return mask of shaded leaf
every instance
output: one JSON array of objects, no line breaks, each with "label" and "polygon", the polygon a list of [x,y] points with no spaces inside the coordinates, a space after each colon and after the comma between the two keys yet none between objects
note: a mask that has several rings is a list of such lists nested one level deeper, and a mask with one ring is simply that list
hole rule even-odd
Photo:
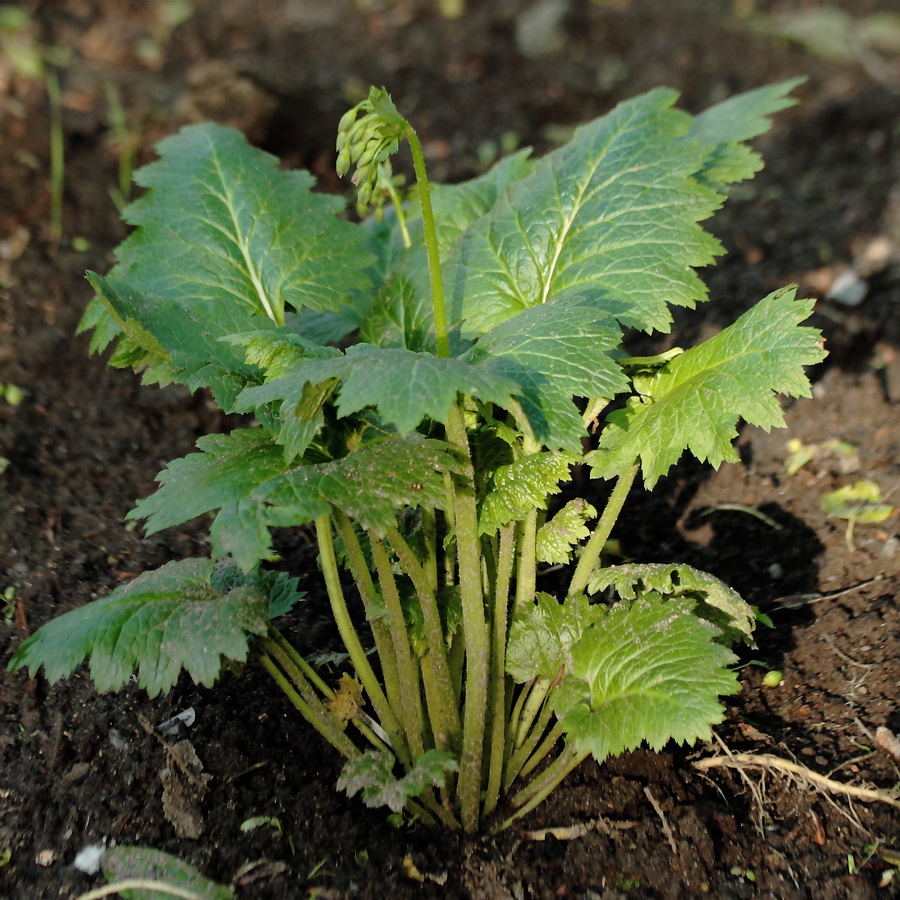
[{"label": "shaded leaf", "polygon": [[697,614],[712,608],[722,614],[712,621],[719,627],[727,630],[731,638],[750,641],[755,623],[755,615],[751,606],[744,601],[736,591],[713,575],[684,564],[643,563],[628,563],[614,566],[597,566],[591,574],[587,588],[589,594],[599,593],[612,585],[621,599],[633,599],[653,594],[665,597],[687,597],[702,602]]},{"label": "shaded leaf", "polygon": [[152,697],[171,689],[183,668],[196,683],[211,687],[221,671],[223,659],[246,661],[248,652],[248,634],[264,634],[267,628],[270,597],[258,584],[244,583],[221,594],[211,583],[215,566],[207,559],[188,559],[171,562],[154,571],[145,573],[104,597],[50,621],[18,647],[9,664],[12,670],[26,666],[32,677],[42,664],[51,683],[69,675],[82,661],[90,656],[90,673],[98,691],[117,690],[126,683],[136,668],[139,685]]},{"label": "shaded leaf", "polygon": [[457,770],[457,762],[449,752],[432,749],[425,752],[406,775],[400,778],[393,775],[394,755],[389,751],[370,750],[348,760],[344,765],[336,785],[350,796],[361,792],[364,803],[371,808],[386,806],[396,813],[401,812],[408,801],[417,797],[428,787],[443,787],[449,773]]},{"label": "shaded leaf", "polygon": [[[108,882],[114,882],[137,879],[161,883],[189,891],[202,900],[232,900],[234,894],[231,888],[214,882],[204,877],[194,867],[180,859],[165,852],[150,848],[134,846],[116,846],[103,853],[101,865]],[[130,889],[118,893],[126,900],[172,900],[172,893],[160,890],[144,889]]]}]

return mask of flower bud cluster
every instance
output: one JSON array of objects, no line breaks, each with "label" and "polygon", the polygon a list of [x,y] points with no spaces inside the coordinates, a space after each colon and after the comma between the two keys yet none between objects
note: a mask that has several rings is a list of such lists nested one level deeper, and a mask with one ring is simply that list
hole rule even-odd
[{"label": "flower bud cluster", "polygon": [[379,179],[379,166],[385,163],[398,148],[404,122],[399,116],[390,114],[395,110],[386,92],[373,90],[368,99],[360,103],[344,114],[339,123],[336,147],[338,154],[336,169],[339,175],[343,176],[355,165],[355,169],[351,179],[357,188],[357,198],[359,206],[365,208],[371,201]]}]

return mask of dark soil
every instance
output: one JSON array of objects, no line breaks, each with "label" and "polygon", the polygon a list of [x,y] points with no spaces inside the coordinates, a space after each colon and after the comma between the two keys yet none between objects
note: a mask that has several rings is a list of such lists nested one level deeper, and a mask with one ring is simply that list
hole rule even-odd
[{"label": "dark soil", "polygon": [[[770,616],[717,734],[732,751],[771,753],[848,784],[893,788],[899,761],[872,743],[876,727],[900,731],[900,541],[897,515],[878,525],[860,525],[848,550],[844,521],[824,516],[820,497],[841,484],[868,477],[889,494],[900,482],[900,70],[830,63],[782,41],[754,34],[733,13],[795,4],[643,0],[565,3],[556,43],[531,56],[522,53],[524,17],[545,4],[470,0],[464,17],[449,22],[426,0],[193,0],[191,17],[169,30],[173,0],[35,0],[27,3],[39,41],[70,53],[61,70],[65,156],[63,241],[50,238],[49,109],[42,81],[15,76],[0,57],[0,379],[25,391],[21,405],[0,404],[0,585],[16,590],[0,617],[0,898],[73,897],[101,883],[72,866],[76,852],[90,843],[140,844],[179,855],[245,897],[592,898],[660,897],[868,898],[890,894],[879,886],[900,850],[900,811],[884,803],[854,800],[770,773],[697,772],[691,760],[723,751],[721,745],[631,754],[578,768],[550,801],[498,839],[467,840],[422,829],[392,831],[382,814],[334,791],[340,763],[253,666],[208,691],[182,682],[170,696],[150,701],[132,685],[118,695],[96,695],[85,672],[55,686],[4,671],[14,647],[43,623],[170,559],[206,553],[205,522],[144,539],[122,523],[135,498],[151,493],[155,473],[222,422],[204,396],[140,386],[131,373],[107,370],[73,331],[90,295],[83,270],[106,271],[124,231],[109,193],[119,177],[104,85],[117,92],[147,160],[155,140],[187,121],[210,116],[243,127],[257,144],[319,175],[325,189],[340,189],[332,172],[334,131],[339,114],[371,83],[386,85],[423,136],[437,180],[470,178],[507,131],[542,152],[556,130],[601,114],[619,100],[662,83],[681,89],[685,107],[696,111],[730,93],[799,74],[808,75],[799,106],[779,116],[772,132],[759,142],[768,166],[713,222],[729,253],[709,276],[711,303],[681,319],[678,343],[710,335],[775,287],[797,280],[814,297],[831,354],[814,374],[816,397],[789,405],[786,432],[742,431],[741,462],[717,472],[685,462],[651,496],[636,490],[619,536],[626,554],[643,560],[684,560],[719,575]],[[211,780],[199,839],[180,838],[160,795],[166,748],[144,729],[191,705],[198,716],[188,736]],[[842,438],[859,448],[855,461],[824,454],[793,476],[784,469],[790,437],[809,444]],[[853,264],[867,280],[869,292],[857,307],[824,297],[837,274]],[[528,829],[598,823],[575,840],[529,840]],[[241,832],[242,821],[276,815],[284,827]],[[303,639],[311,649],[328,637],[310,620]],[[856,13],[893,6],[886,1],[847,3]],[[763,686],[768,669],[784,670],[781,687]],[[778,527],[746,513],[748,506],[765,512]]]}]

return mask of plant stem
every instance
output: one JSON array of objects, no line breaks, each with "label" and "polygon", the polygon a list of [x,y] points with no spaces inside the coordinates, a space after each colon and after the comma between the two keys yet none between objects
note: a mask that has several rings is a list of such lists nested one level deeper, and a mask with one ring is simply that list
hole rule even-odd
[{"label": "plant stem", "polygon": [[351,661],[381,724],[389,735],[401,733],[401,725],[387,699],[362,647],[348,611],[340,579],[334,548],[330,514],[318,518],[315,523],[322,570],[335,622]]},{"label": "plant stem", "polygon": [[[358,755],[359,751],[350,739],[338,725],[318,699],[310,696],[304,697],[288,680],[268,653],[261,653],[260,658],[261,664],[269,673],[290,701],[303,716],[321,735],[345,757],[352,758]],[[271,648],[274,655],[280,648]],[[294,678],[299,687],[302,685]]]},{"label": "plant stem", "polygon": [[388,554],[382,542],[370,532],[369,538],[385,603],[390,631],[397,660],[402,702],[398,710],[403,722],[413,762],[424,753],[420,679],[418,668],[413,658],[402,610],[399,594]]},{"label": "plant stem", "polygon": [[536,551],[537,509],[530,511],[521,526],[521,536],[519,540],[515,606],[517,610],[522,609],[534,600],[536,588]]},{"label": "plant stem", "polygon": [[[380,618],[369,615],[369,611],[376,598],[376,590],[360,543],[351,521],[343,512],[336,510],[334,514],[334,521],[345,547],[351,572],[367,613],[370,628],[372,632],[381,666],[383,681],[389,704],[393,710],[401,710],[403,703],[396,654],[389,629]],[[405,761],[401,754],[401,761]]]},{"label": "plant stem", "polygon": [[595,529],[584,549],[572,577],[567,596],[573,596],[584,591],[589,581],[591,572],[599,560],[604,546],[619,515],[639,469],[639,465],[635,463],[618,478]]},{"label": "plant stem", "polygon": [[515,795],[512,799],[512,804],[518,808],[515,813],[490,832],[493,834],[499,833],[536,807],[562,782],[567,775],[590,754],[586,751],[577,751],[567,746],[560,755],[538,778]]},{"label": "plant stem", "polygon": [[458,746],[461,730],[458,708],[458,699],[454,691],[448,664],[447,649],[438,607],[427,574],[396,527],[387,530],[387,537],[402,569],[411,579],[417,594],[424,621],[429,662],[435,690],[434,703],[429,703],[429,712],[436,745],[440,750]]},{"label": "plant stem", "polygon": [[430,194],[430,184],[428,180],[421,144],[413,128],[407,123],[405,130],[405,136],[409,143],[413,159],[418,189],[417,193],[422,215],[424,238],[428,262],[434,319],[437,356],[446,358],[450,356],[449,339],[445,307],[442,274],[437,234]]},{"label": "plant stem", "polygon": [[490,753],[487,783],[482,813],[486,816],[493,812],[498,802],[503,773],[505,753],[506,705],[507,678],[505,672],[505,661],[508,625],[509,596],[515,549],[516,523],[511,523],[501,528],[498,554],[493,607],[491,669],[491,688],[489,713],[490,735],[489,743]]}]

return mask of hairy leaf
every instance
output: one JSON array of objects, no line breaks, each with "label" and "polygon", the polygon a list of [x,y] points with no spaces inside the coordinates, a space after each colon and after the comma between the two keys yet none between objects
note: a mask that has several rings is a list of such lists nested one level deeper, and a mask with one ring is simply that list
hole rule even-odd
[{"label": "hairy leaf", "polygon": [[622,599],[634,599],[652,593],[665,597],[689,597],[701,602],[697,613],[714,610],[718,613],[713,620],[716,625],[725,630],[732,639],[750,640],[754,628],[755,617],[752,607],[744,601],[736,591],[713,575],[684,564],[630,563],[613,566],[598,566],[591,574],[587,589],[589,594],[599,593],[611,585]]},{"label": "hairy leaf", "polygon": [[614,319],[596,303],[574,297],[555,301],[523,311],[512,320],[501,323],[480,338],[475,347],[462,358],[476,362],[481,370],[514,380],[519,386],[516,392],[535,438],[548,447],[580,452],[585,426],[574,397],[611,397],[628,388],[627,380],[611,354],[621,343],[620,330]]},{"label": "hairy leaf", "polygon": [[557,297],[579,295],[601,302],[625,324],[645,329],[663,329],[670,323],[669,304],[691,306],[706,297],[705,288],[691,268],[708,264],[722,248],[696,224],[715,211],[722,198],[716,191],[700,185],[691,177],[703,166],[707,151],[699,141],[686,138],[694,122],[689,115],[670,109],[677,95],[672,90],[658,89],[621,104],[605,116],[578,129],[570,142],[535,163],[531,174],[510,184],[489,214],[476,221],[464,237],[452,292],[454,319],[463,319],[467,335],[480,334],[523,310]]},{"label": "hairy leaf", "polygon": [[135,509],[128,514],[127,519],[147,519],[146,534],[152,534],[242,499],[254,488],[286,470],[282,451],[262,428],[237,429],[227,435],[213,434],[202,437],[197,442],[198,452],[173,461],[156,477],[162,486],[151,496],[137,502]]},{"label": "hairy leaf", "polygon": [[534,509],[546,509],[547,497],[560,492],[559,481],[569,481],[570,475],[569,468],[579,460],[573,454],[544,452],[529,455],[510,464],[497,468],[488,484],[479,519],[479,533],[494,533],[498,528],[510,522],[524,520]]},{"label": "hairy leaf", "polygon": [[400,778],[393,775],[394,755],[389,751],[370,750],[350,759],[346,762],[338,779],[337,786],[351,796],[361,792],[363,801],[371,808],[386,806],[396,813],[400,812],[409,800],[417,798],[427,787],[443,787],[449,773],[458,770],[456,761],[450,752],[432,749],[425,752],[406,775]]},{"label": "hairy leaf", "polygon": [[645,486],[650,490],[686,450],[717,468],[722,461],[736,461],[738,457],[732,445],[739,418],[767,429],[785,424],[776,393],[809,397],[811,389],[803,368],[825,358],[816,329],[798,326],[812,311],[812,301],[794,299],[795,288],[774,292],[716,336],[672,359],[644,384],[645,396],[631,398],[626,408],[610,413],[597,450],[586,455],[596,477],[611,478],[624,472],[638,459],[642,465]]},{"label": "hairy leaf", "polygon": [[183,668],[196,683],[211,687],[221,671],[223,658],[245,662],[248,652],[248,634],[264,635],[268,624],[270,597],[261,585],[251,582],[237,585],[222,595],[211,583],[215,565],[207,559],[188,559],[171,562],[154,571],[145,573],[101,599],[90,603],[49,622],[19,646],[10,661],[10,670],[27,666],[32,677],[42,664],[51,683],[69,675],[85,658],[90,657],[90,673],[99,692],[122,688],[136,668],[139,684],[152,697],[171,689]]},{"label": "hairy leaf", "polygon": [[492,373],[458,359],[436,357],[428,353],[418,353],[399,348],[380,348],[369,345],[354,345],[344,355],[331,359],[308,360],[297,364],[291,374],[265,385],[250,388],[241,395],[239,408],[246,409],[277,400],[298,404],[308,385],[316,385],[331,379],[340,379],[336,407],[340,416],[349,416],[369,406],[377,408],[381,421],[403,434],[411,432],[427,417],[444,423],[458,393],[468,394],[488,403],[510,405],[510,394],[519,388],[514,381],[500,374]]},{"label": "hairy leaf", "polygon": [[180,379],[192,386],[213,383],[198,374],[204,366],[228,370],[240,359],[227,345],[217,344],[217,338],[252,329],[248,315],[282,322],[285,308],[340,312],[352,291],[367,287],[364,270],[372,261],[362,248],[363,232],[336,217],[344,202],[337,198],[311,192],[312,178],[307,172],[279,172],[277,159],[249,146],[239,131],[210,123],[188,127],[157,145],[160,159],[135,173],[136,182],[149,190],[126,210],[124,218],[137,228],[118,250],[118,264],[106,279],[90,276],[107,313],[106,321],[95,303],[82,325],[100,329],[105,342],[114,330],[123,331],[129,347],[150,351],[134,336],[138,327],[151,334],[170,357]]},{"label": "hairy leaf", "polygon": [[536,557],[539,562],[564,565],[571,561],[574,547],[589,537],[590,533],[586,523],[597,515],[596,509],[583,498],[575,498],[569,502],[538,530],[536,538]]},{"label": "hairy leaf", "polygon": [[727,668],[736,657],[716,640],[719,630],[694,614],[694,601],[684,598],[667,600],[651,595],[628,604],[627,600],[608,609],[594,606],[605,613],[571,650],[572,665],[551,701],[565,728],[567,739],[577,750],[589,752],[599,761],[646,743],[654,750],[660,750],[670,739],[684,744],[711,737],[710,727],[723,719],[724,711],[718,697],[736,692],[738,684],[735,674]]},{"label": "hairy leaf", "polygon": [[534,603],[522,609],[517,609],[512,618],[506,657],[506,671],[519,684],[540,676],[552,681],[559,675],[560,667],[571,673],[573,663],[572,651],[584,634],[602,616],[603,606],[591,605],[584,595],[576,595],[561,602],[547,593],[538,593]]}]

